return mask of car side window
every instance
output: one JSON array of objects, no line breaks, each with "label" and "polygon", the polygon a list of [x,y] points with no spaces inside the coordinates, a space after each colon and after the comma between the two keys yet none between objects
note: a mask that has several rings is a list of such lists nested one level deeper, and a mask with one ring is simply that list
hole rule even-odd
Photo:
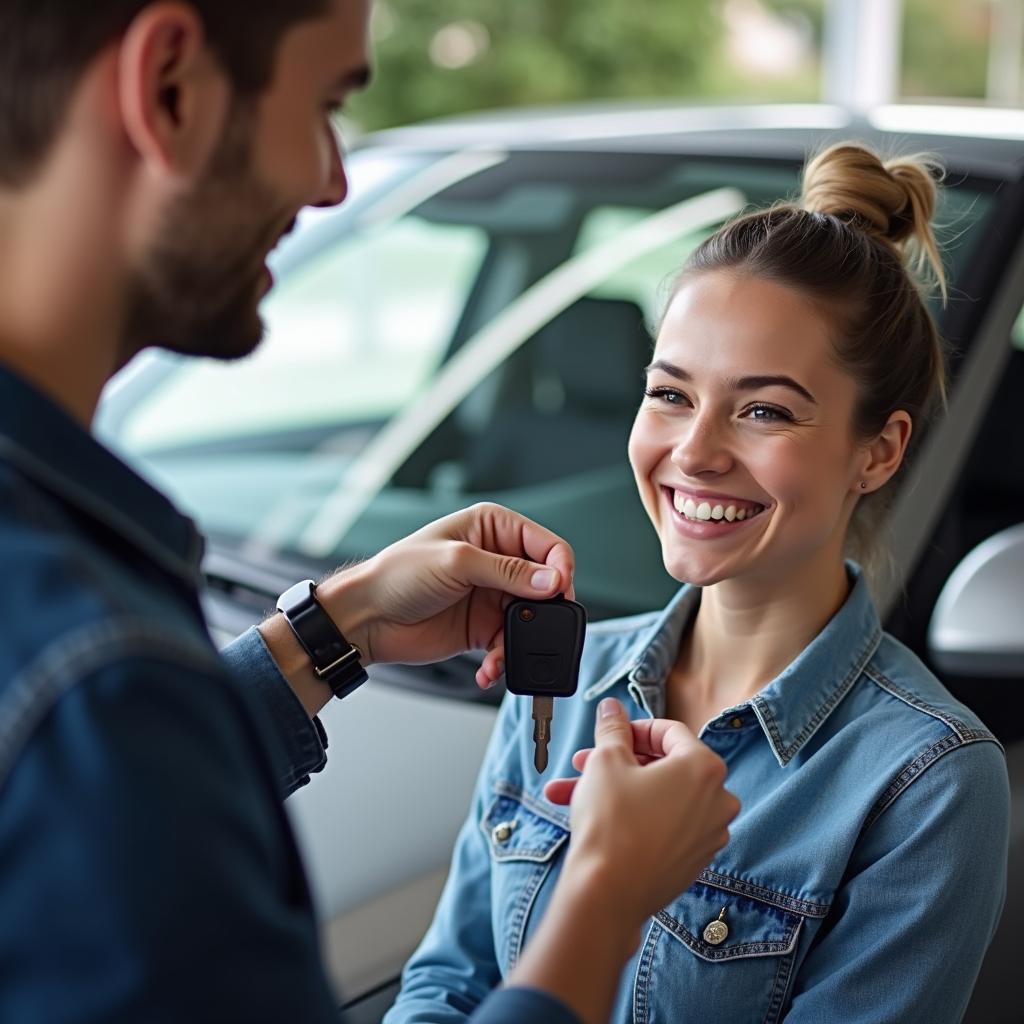
[{"label": "car side window", "polygon": [[[342,557],[375,550],[432,517],[479,500],[496,500],[539,520],[571,542],[578,555],[577,588],[586,595],[591,614],[644,610],[665,601],[677,586],[664,572],[658,542],[639,500],[627,458],[628,436],[642,395],[643,371],[653,351],[652,331],[672,280],[687,255],[714,227],[678,237],[612,269],[596,286],[554,316],[472,391],[408,458],[344,538]],[[634,207],[596,206],[582,219],[573,256],[619,236],[657,211]]]}]

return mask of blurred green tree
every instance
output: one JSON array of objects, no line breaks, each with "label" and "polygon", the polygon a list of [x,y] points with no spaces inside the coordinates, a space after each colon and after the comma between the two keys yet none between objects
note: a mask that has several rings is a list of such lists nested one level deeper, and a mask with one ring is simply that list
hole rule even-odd
[{"label": "blurred green tree", "polygon": [[985,99],[991,11],[990,0],[904,0],[903,50],[901,94],[909,98],[927,97],[969,99]]},{"label": "blurred green tree", "polygon": [[450,113],[497,107],[597,99],[688,95],[697,92],[721,31],[717,4],[702,0],[449,0],[441,6],[434,0],[378,0],[373,21],[378,75],[369,90],[352,101],[352,116],[363,128],[372,129]]},{"label": "blurred green tree", "polygon": [[[375,0],[374,23],[375,56],[378,72],[370,89],[352,101],[350,114],[355,126],[368,130],[475,110],[596,100],[665,99],[812,102],[820,98],[822,41],[830,0],[444,0]],[[901,96],[911,98],[985,99],[993,0],[903,0]]]}]

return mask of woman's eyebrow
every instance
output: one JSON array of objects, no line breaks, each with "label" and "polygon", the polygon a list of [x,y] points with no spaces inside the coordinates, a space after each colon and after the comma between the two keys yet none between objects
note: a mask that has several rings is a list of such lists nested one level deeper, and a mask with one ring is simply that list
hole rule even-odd
[{"label": "woman's eyebrow", "polygon": [[816,406],[817,401],[809,391],[792,378],[784,375],[758,375],[740,378],[731,382],[734,390],[755,390],[763,388],[776,386],[789,388]]},{"label": "woman's eyebrow", "polygon": [[[769,387],[787,387],[814,405],[818,404],[813,395],[794,379],[785,375],[752,375],[734,379],[728,382],[731,390],[756,390]],[[659,370],[683,382],[692,382],[692,375],[684,369],[664,360],[657,360],[645,368],[644,374],[648,375],[655,370]]]}]

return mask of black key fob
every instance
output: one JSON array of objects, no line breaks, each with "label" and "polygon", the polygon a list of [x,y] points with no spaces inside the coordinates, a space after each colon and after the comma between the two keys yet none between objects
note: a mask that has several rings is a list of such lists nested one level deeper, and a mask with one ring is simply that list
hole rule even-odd
[{"label": "black key fob", "polygon": [[516,599],[506,608],[504,635],[506,687],[512,694],[535,697],[567,697],[576,693],[586,626],[586,613],[583,605],[560,596],[540,601]]}]

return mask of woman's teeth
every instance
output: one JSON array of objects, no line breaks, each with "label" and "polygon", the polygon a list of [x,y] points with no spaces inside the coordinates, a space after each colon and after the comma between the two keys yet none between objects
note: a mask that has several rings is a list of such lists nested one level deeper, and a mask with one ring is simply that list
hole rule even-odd
[{"label": "woman's teeth", "polygon": [[715,520],[740,521],[755,515],[761,510],[761,506],[747,506],[732,504],[712,504],[706,501],[696,502],[691,498],[682,496],[676,491],[673,496],[674,508],[687,519],[699,521]]}]

